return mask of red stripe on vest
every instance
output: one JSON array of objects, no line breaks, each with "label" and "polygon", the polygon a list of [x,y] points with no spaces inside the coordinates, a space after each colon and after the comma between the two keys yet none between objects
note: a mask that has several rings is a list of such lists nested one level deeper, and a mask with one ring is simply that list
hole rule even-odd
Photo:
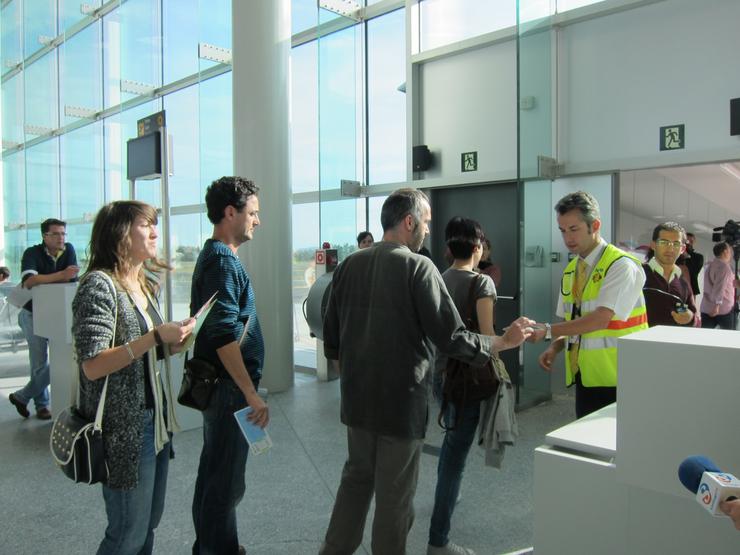
[{"label": "red stripe on vest", "polygon": [[647,322],[647,313],[641,315],[635,316],[625,321],[615,320],[611,320],[608,325],[607,329],[618,330],[634,327]]}]

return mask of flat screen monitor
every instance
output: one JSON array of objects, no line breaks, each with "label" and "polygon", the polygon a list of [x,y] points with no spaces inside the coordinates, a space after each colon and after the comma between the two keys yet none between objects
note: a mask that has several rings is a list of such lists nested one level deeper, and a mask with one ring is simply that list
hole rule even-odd
[{"label": "flat screen monitor", "polygon": [[138,179],[141,180],[153,179],[161,177],[161,170],[162,169],[160,131],[156,131],[127,141],[127,178],[129,181]]}]

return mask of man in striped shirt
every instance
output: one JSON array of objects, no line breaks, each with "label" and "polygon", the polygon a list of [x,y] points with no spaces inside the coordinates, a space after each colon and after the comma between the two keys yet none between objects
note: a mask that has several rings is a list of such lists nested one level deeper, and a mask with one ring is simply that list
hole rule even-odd
[{"label": "man in striped shirt", "polygon": [[268,407],[257,392],[264,362],[264,344],[255,306],[255,298],[250,278],[236,253],[239,246],[252,239],[259,220],[258,189],[253,182],[239,177],[223,177],[209,185],[205,197],[209,219],[214,225],[213,236],[206,241],[197,261],[192,279],[190,311],[193,316],[215,293],[217,300],[203,324],[195,340],[194,357],[209,362],[220,370],[220,378],[208,408],[203,411],[204,442],[199,465],[192,510],[196,537],[192,553],[245,553],[237,541],[236,508],[245,491],[245,470],[248,448],[233,413],[249,405],[253,411],[249,419],[263,428],[269,421]]}]

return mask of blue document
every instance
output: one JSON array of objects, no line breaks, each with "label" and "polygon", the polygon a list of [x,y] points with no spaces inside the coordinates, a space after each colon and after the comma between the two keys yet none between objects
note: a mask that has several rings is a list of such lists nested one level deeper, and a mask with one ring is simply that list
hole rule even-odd
[{"label": "blue document", "polygon": [[235,412],[234,415],[240,427],[242,432],[250,447],[250,452],[256,455],[266,452],[272,447],[272,442],[266,430],[254,424],[246,418],[252,412],[252,408],[248,406]]}]

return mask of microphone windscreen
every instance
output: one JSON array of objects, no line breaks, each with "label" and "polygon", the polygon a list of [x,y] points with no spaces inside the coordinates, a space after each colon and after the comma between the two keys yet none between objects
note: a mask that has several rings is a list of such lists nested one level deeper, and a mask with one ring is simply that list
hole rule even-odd
[{"label": "microphone windscreen", "polygon": [[678,477],[682,484],[690,491],[695,494],[699,487],[704,472],[722,472],[713,461],[703,456],[689,456],[680,465],[678,469]]}]

